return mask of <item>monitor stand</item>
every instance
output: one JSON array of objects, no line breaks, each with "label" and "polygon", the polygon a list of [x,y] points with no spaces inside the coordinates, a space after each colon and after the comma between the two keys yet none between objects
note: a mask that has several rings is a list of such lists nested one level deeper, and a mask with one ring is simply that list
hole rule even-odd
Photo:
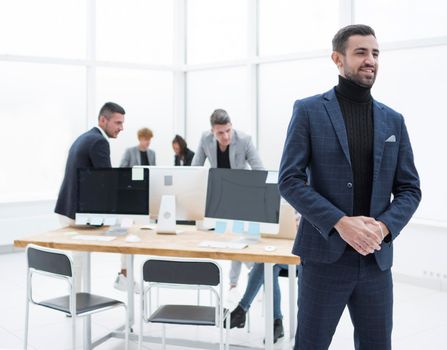
[{"label": "monitor stand", "polygon": [[176,203],[174,195],[163,195],[161,199],[156,230],[157,234],[177,234],[182,231],[176,229]]}]

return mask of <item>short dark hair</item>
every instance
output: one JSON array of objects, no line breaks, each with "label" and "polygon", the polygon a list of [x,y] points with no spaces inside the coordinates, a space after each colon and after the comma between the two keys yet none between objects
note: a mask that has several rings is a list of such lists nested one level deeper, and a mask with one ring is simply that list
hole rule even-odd
[{"label": "short dark hair", "polygon": [[114,113],[125,114],[125,110],[121,106],[116,103],[112,102],[106,102],[101,108],[99,112],[98,119],[98,121],[101,115],[108,119],[110,119],[111,115]]},{"label": "short dark hair", "polygon": [[373,29],[369,26],[361,24],[352,24],[354,25],[349,25],[342,28],[336,33],[332,40],[332,50],[340,53],[345,54],[346,48],[346,44],[349,38],[354,35],[368,36],[369,35],[376,37]]},{"label": "short dark hair", "polygon": [[212,127],[215,125],[225,125],[232,122],[228,114],[225,110],[221,109],[216,109],[212,114],[210,117],[210,123]]},{"label": "short dark hair", "polygon": [[179,135],[177,133],[172,141],[173,144],[176,143],[179,145],[180,149],[180,154],[184,155],[186,151],[187,147],[187,145],[186,140],[182,137]]}]

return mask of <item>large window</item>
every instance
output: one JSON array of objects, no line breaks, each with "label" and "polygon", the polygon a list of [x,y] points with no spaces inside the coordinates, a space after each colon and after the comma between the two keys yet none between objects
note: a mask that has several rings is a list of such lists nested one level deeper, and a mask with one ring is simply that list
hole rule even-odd
[{"label": "large window", "polygon": [[173,0],[125,0],[97,0],[96,17],[97,41],[97,60],[116,61],[146,63],[171,64],[173,57]]},{"label": "large window", "polygon": [[73,141],[86,128],[85,117],[85,69],[81,67],[0,62],[0,119],[3,130],[0,145],[2,164],[0,187],[0,197],[2,201],[32,200],[46,198],[55,198],[61,181],[68,149]]},{"label": "large window", "polygon": [[419,1],[397,0],[390,1],[384,0],[377,0],[373,2],[365,1],[355,1],[355,17],[357,23],[366,23],[372,26],[375,30],[377,36],[382,43],[388,42],[446,36],[447,32],[446,18],[447,8],[447,2],[443,0],[431,0]]},{"label": "large window", "polygon": [[0,5],[0,54],[42,56],[47,57],[86,58],[86,1],[72,0],[1,0]]},{"label": "large window", "polygon": [[245,58],[247,54],[247,0],[228,0],[224,1],[216,0],[194,0],[187,2],[187,61],[192,64],[219,61],[225,61]]},{"label": "large window", "polygon": [[296,52],[303,52],[330,48],[330,41],[339,24],[337,13],[338,13],[338,1],[317,0],[309,1],[283,0],[260,0],[259,19],[259,29],[260,35],[259,46],[261,55],[273,55],[286,54]]}]

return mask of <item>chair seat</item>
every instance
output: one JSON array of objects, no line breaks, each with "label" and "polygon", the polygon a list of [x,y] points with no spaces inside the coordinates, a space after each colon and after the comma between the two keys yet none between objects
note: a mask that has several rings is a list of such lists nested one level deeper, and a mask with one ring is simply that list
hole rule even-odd
[{"label": "chair seat", "polygon": [[[188,325],[194,325],[215,326],[216,324],[215,315],[216,317],[216,307],[189,305],[163,305],[158,308],[150,317],[148,321],[155,323],[183,324]],[[224,315],[228,310],[224,308]]]},{"label": "chair seat", "polygon": [[[80,315],[86,313],[96,310],[114,306],[125,303],[118,300],[113,299],[88,293],[76,293],[76,315]],[[69,296],[61,296],[63,297],[54,298],[38,302],[37,304],[53,309],[64,312],[71,315],[70,311]]]}]

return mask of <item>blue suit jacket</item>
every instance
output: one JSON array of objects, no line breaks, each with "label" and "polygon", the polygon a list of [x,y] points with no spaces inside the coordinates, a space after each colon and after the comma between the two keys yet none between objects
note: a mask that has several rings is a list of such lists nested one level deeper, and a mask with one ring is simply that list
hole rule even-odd
[{"label": "blue suit jacket", "polygon": [[76,211],[78,190],[77,185],[77,168],[111,168],[109,141],[107,141],[98,128],[95,127],[78,137],[70,148],[65,169],[65,175],[60,190],[58,198],[56,203],[55,212],[70,218],[74,219]]},{"label": "blue suit jacket", "polygon": [[[295,102],[291,121],[289,125],[279,172],[279,187],[282,195],[302,216],[292,252],[305,260],[329,263],[334,262],[343,254],[346,244],[333,227],[343,215],[352,216],[353,210],[353,195],[354,185],[347,136],[344,121],[334,89],[324,93]],[[414,164],[410,141],[402,115],[377,101],[373,101],[373,120],[374,128],[373,151],[373,179],[370,210],[370,216],[385,223],[392,234],[382,243],[381,250],[374,253],[379,267],[384,270],[392,266],[393,247],[392,242],[411,218],[421,200],[421,194],[418,174]]]}]

